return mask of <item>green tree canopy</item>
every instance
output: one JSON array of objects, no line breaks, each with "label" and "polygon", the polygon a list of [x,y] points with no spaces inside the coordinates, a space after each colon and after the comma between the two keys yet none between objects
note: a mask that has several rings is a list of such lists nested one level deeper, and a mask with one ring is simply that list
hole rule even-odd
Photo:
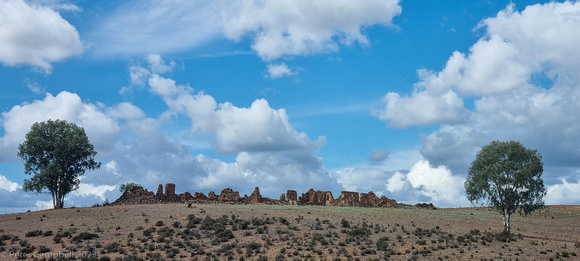
[{"label": "green tree canopy", "polygon": [[127,183],[120,185],[119,190],[122,194],[123,193],[130,191],[129,192],[141,189],[144,189],[143,186],[140,185],[133,182],[128,182],[130,183]]},{"label": "green tree canopy", "polygon": [[542,178],[543,168],[542,157],[537,151],[525,148],[520,142],[514,141],[501,142],[493,141],[492,143],[483,147],[478,153],[470,168],[465,183],[467,197],[472,203],[476,204],[492,206],[503,215],[505,233],[510,231],[510,216],[517,211],[522,216],[544,207],[543,197],[546,193]]},{"label": "green tree canopy", "polygon": [[30,131],[26,136],[24,143],[20,144],[18,155],[23,160],[25,173],[34,176],[29,180],[24,180],[23,191],[34,191],[41,194],[45,188],[52,196],[54,208],[63,208],[64,204],[64,196],[78,188],[80,182],[79,177],[84,175],[85,171],[98,169],[101,164],[93,159],[97,154],[93,146],[89,141],[84,129],[72,123],[69,123],[63,120],[47,121],[33,124]]}]

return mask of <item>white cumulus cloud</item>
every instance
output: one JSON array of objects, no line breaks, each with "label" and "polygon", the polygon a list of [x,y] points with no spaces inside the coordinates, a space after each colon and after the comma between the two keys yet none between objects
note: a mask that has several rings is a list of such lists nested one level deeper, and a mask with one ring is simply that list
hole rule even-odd
[{"label": "white cumulus cloud", "polygon": [[406,176],[406,178],[417,192],[421,195],[432,199],[435,204],[448,204],[466,202],[466,199],[464,195],[464,178],[452,175],[449,169],[443,166],[436,167],[432,167],[428,161],[423,160],[418,162],[414,165]]},{"label": "white cumulus cloud", "polygon": [[379,119],[387,121],[390,126],[404,128],[415,125],[427,125],[441,122],[446,123],[455,123],[460,122],[465,113],[463,101],[454,91],[448,91],[441,94],[426,92],[414,92],[410,97],[401,97],[398,93],[390,92],[383,98],[383,102],[386,104],[386,108],[378,113]]},{"label": "white cumulus cloud", "polygon": [[168,113],[186,115],[191,119],[193,131],[198,131],[215,136],[214,146],[219,152],[234,154],[242,152],[254,152],[305,149],[317,149],[327,142],[324,136],[315,141],[310,140],[306,133],[296,131],[291,125],[285,110],[281,109],[276,110],[271,108],[268,102],[264,99],[255,100],[250,107],[244,108],[237,107],[228,102],[218,104],[213,97],[202,92],[194,93],[194,89],[187,85],[179,85],[172,79],[166,78],[157,74],[151,74],[148,83],[152,92],[160,96],[169,107]]},{"label": "white cumulus cloud", "polygon": [[60,61],[71,56],[83,53],[83,46],[77,31],[71,24],[60,16],[60,14],[48,7],[34,4],[30,4],[22,0],[4,0],[0,2],[0,61],[6,65],[11,66],[25,64],[35,66],[47,72],[51,71],[52,67],[51,63]]},{"label": "white cumulus cloud", "polygon": [[293,1],[239,1],[223,11],[225,35],[229,38],[238,40],[247,35],[251,35],[254,42],[252,47],[265,61],[273,60],[286,55],[305,55],[326,52],[333,52],[338,50],[339,44],[350,45],[355,42],[364,45],[368,45],[368,39],[361,32],[362,27],[378,24],[390,26],[393,17],[401,13],[401,8],[398,0],[384,1],[367,0],[354,2],[346,0],[312,1],[303,0]]},{"label": "white cumulus cloud", "polygon": [[275,79],[287,76],[291,76],[296,74],[297,73],[290,68],[284,63],[280,63],[278,64],[268,64],[267,67],[268,72],[266,76],[268,78]]},{"label": "white cumulus cloud", "polygon": [[80,196],[80,197],[87,196],[92,196],[97,197],[104,201],[106,199],[105,193],[117,189],[117,186],[107,185],[97,185],[84,183],[80,182],[78,190],[72,192],[69,196],[69,197]]},{"label": "white cumulus cloud", "polygon": [[342,186],[346,190],[360,192],[365,192],[372,191],[377,194],[381,195],[385,193],[385,186],[388,180],[393,174],[390,172],[385,171],[375,168],[346,168],[333,172],[332,174]]},{"label": "white cumulus cloud", "polygon": [[50,119],[54,120],[59,119],[74,123],[84,128],[90,141],[97,149],[106,150],[110,149],[113,142],[119,130],[118,124],[111,117],[107,115],[96,105],[82,102],[80,97],[76,94],[64,91],[55,96],[49,93],[43,100],[37,100],[33,102],[15,106],[8,111],[2,113],[2,119],[1,123],[5,133],[3,137],[0,137],[0,149],[7,151],[14,151],[14,154],[4,155],[0,156],[0,160],[13,159],[16,155],[17,146],[25,140],[25,135],[30,131],[30,127],[36,122],[42,122]]},{"label": "white cumulus cloud", "polygon": [[450,170],[444,166],[433,167],[427,160],[420,160],[414,164],[408,172],[399,171],[394,173],[387,181],[386,188],[395,198],[403,202],[413,204],[419,202],[430,202],[440,207],[451,207],[468,206],[469,202],[466,197],[464,191],[464,178],[452,174]]},{"label": "white cumulus cloud", "polygon": [[9,179],[2,175],[0,175],[0,189],[7,190],[5,191],[13,192],[17,190],[20,186],[18,183],[10,181]]},{"label": "white cumulus cloud", "polygon": [[580,191],[580,183],[578,180],[580,176],[576,176],[576,182],[570,182],[565,178],[561,178],[561,183],[546,186],[547,192],[545,198],[545,202],[547,205],[564,204],[576,205],[580,204],[580,194],[577,192]]},{"label": "white cumulus cloud", "polygon": [[397,172],[389,178],[387,182],[386,189],[392,193],[396,193],[402,190],[405,184],[406,180],[405,174],[404,174],[400,172]]}]

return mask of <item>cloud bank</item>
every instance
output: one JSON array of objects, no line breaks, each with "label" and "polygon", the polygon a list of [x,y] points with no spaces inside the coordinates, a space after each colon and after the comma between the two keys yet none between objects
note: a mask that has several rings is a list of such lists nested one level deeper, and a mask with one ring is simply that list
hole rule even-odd
[{"label": "cloud bank", "polygon": [[393,18],[401,13],[400,0],[367,0],[355,2],[345,1],[309,1],[303,0],[286,2],[274,1],[184,1],[146,1],[131,1],[120,6],[102,22],[96,25],[89,35],[95,46],[94,51],[104,55],[143,55],[147,53],[168,53],[199,47],[211,40],[222,39],[237,41],[248,39],[252,42],[251,47],[263,60],[270,61],[285,56],[306,55],[338,51],[340,45],[350,46],[355,43],[368,46],[369,42],[363,32],[364,27],[376,25],[391,26]]},{"label": "cloud bank", "polygon": [[404,127],[437,124],[441,125],[437,131],[423,136],[422,153],[431,164],[447,166],[455,173],[465,173],[479,148],[494,140],[519,140],[527,147],[539,150],[544,156],[547,177],[554,175],[555,168],[569,166],[579,157],[580,117],[572,112],[580,110],[580,106],[576,99],[580,94],[580,78],[577,73],[580,68],[580,55],[577,50],[580,38],[580,3],[569,2],[529,5],[520,13],[512,3],[495,16],[482,20],[476,30],[483,30],[485,35],[471,46],[468,53],[453,52],[442,71],[418,70],[420,81],[415,84],[410,96],[392,92],[386,94],[383,99],[384,107],[377,115],[391,127]]}]

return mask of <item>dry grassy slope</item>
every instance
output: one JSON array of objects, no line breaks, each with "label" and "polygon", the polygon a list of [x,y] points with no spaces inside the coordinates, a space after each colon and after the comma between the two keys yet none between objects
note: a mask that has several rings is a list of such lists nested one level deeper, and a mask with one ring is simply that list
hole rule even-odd
[{"label": "dry grassy slope", "polygon": [[[505,243],[484,235],[489,232],[495,233],[501,230],[501,216],[495,212],[484,208],[471,208],[430,210],[409,208],[392,209],[304,206],[236,205],[195,205],[191,209],[183,204],[156,204],[63,209],[13,214],[0,215],[0,235],[3,239],[0,248],[0,260],[13,260],[19,257],[40,258],[60,254],[65,257],[89,255],[94,260],[108,256],[112,260],[123,257],[178,259],[191,260],[193,251],[201,261],[207,258],[221,260],[255,260],[261,257],[270,260],[306,260],[357,260],[383,259],[387,255],[391,260],[426,259],[452,259],[459,260],[482,259],[520,259],[579,258],[576,254],[580,255],[580,206],[555,206],[527,217],[513,216],[512,221],[512,232],[520,237],[514,242]],[[203,230],[200,223],[190,230],[189,236],[184,235],[190,213],[200,218],[208,216],[214,219],[224,216],[225,229],[232,231],[234,238],[226,242],[216,242],[215,229]],[[83,232],[96,233],[100,238],[75,243],[72,239],[64,237],[61,243],[55,243],[53,237],[60,231],[70,231],[73,237]],[[53,231],[51,236],[26,237],[27,233],[34,230]],[[173,236],[160,240],[159,230],[165,226],[173,230]],[[387,248],[378,248],[377,243],[382,237],[388,237]],[[157,228],[148,238],[143,231],[151,227]],[[241,229],[240,220],[246,220],[250,223],[247,229]],[[261,244],[257,251],[250,246],[251,241]],[[23,254],[21,250],[35,246],[30,254]],[[38,253],[42,245],[51,250],[46,253]],[[119,242],[119,249],[110,248],[112,242]],[[350,228],[342,227],[343,219],[348,221]],[[164,226],[155,226],[158,221],[163,221]],[[181,228],[171,226],[177,222],[181,224]],[[252,225],[252,219],[259,221]],[[238,220],[233,222],[232,215]]]}]

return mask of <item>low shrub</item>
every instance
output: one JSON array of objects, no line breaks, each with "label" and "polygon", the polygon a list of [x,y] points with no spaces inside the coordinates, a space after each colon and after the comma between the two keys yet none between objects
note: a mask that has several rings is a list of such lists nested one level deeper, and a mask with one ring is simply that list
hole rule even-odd
[{"label": "low shrub", "polygon": [[348,235],[355,238],[367,238],[370,236],[371,232],[369,228],[363,225],[362,227],[356,227],[347,232]]},{"label": "low shrub", "polygon": [[220,229],[216,229],[215,234],[217,238],[218,238],[220,242],[226,242],[230,239],[234,238],[233,232],[227,229],[219,228]]},{"label": "low shrub", "polygon": [[82,242],[82,240],[88,240],[96,238],[99,238],[99,235],[86,231],[79,234],[72,238],[72,241],[75,242]]},{"label": "low shrub", "polygon": [[25,247],[21,249],[20,252],[20,253],[25,254],[29,254],[33,252],[34,250],[34,248],[32,247]]},{"label": "low shrub", "polygon": [[494,234],[494,236],[497,241],[503,242],[507,242],[516,241],[516,237],[512,234],[506,231],[505,231],[498,233]]},{"label": "low shrub", "polygon": [[248,249],[255,250],[259,249],[263,246],[260,243],[253,241],[246,244],[246,248]]},{"label": "low shrub", "polygon": [[34,230],[26,232],[25,237],[35,237],[39,236],[43,234],[43,231],[41,230]]},{"label": "low shrub", "polygon": [[170,237],[173,236],[174,232],[174,230],[166,226],[161,228],[157,231],[158,236],[162,238]]},{"label": "low shrub", "polygon": [[120,243],[118,242],[114,242],[107,244],[104,248],[104,249],[107,253],[118,252],[121,250]]},{"label": "low shrub", "polygon": [[387,237],[381,237],[381,238],[377,240],[376,245],[377,250],[382,251],[388,251],[389,249],[389,242],[388,244],[389,238]]},{"label": "low shrub", "polygon": [[40,253],[46,253],[51,251],[50,248],[49,248],[45,246],[40,246],[37,252]]},{"label": "low shrub", "polygon": [[58,234],[54,236],[53,239],[54,243],[58,243],[57,244],[62,242],[62,236],[59,234]]}]

